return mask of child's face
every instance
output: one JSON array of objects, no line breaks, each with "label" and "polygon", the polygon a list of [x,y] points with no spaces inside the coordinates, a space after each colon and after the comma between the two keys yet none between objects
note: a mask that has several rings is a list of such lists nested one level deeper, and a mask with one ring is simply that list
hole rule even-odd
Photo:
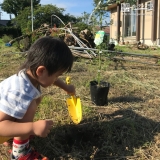
[{"label": "child's face", "polygon": [[44,70],[43,71],[37,78],[37,80],[41,86],[45,88],[49,86],[53,85],[53,84],[57,79],[59,76],[63,74],[63,71],[58,71],[55,73],[49,76],[48,73],[48,72],[46,69]]}]

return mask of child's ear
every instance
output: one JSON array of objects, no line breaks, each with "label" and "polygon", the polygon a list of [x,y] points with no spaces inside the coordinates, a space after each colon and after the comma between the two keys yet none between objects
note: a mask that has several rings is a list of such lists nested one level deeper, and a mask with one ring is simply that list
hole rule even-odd
[{"label": "child's ear", "polygon": [[36,71],[36,75],[38,76],[42,76],[45,71],[46,73],[46,67],[42,66],[39,66]]}]

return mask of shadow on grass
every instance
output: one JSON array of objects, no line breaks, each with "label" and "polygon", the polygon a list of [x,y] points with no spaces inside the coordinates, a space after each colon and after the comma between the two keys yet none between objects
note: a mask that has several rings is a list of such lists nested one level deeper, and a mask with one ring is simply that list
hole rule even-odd
[{"label": "shadow on grass", "polygon": [[108,100],[111,102],[141,102],[144,100],[139,97],[131,96],[119,96],[121,97],[111,98]]},{"label": "shadow on grass", "polygon": [[34,140],[33,144],[38,151],[40,151],[51,159],[60,160],[67,159],[82,160],[97,159],[102,160],[104,159],[127,160],[129,156],[133,159],[136,159],[138,155],[135,155],[135,149],[141,148],[144,149],[148,147],[154,140],[155,135],[160,132],[160,127],[159,122],[155,122],[152,120],[141,116],[136,113],[130,109],[125,110],[119,110],[111,114],[107,114],[103,113],[89,119],[85,119],[78,125],[72,125],[74,124],[66,125],[61,125],[63,126],[57,125],[52,131],[48,137],[43,139],[37,138]]}]

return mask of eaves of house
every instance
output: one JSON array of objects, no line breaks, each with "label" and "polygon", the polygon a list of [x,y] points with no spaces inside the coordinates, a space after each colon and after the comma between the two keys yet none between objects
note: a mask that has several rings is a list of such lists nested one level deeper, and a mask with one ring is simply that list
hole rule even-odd
[{"label": "eaves of house", "polygon": [[[113,1],[111,2],[113,3],[109,3],[110,1],[107,2],[106,7],[102,8],[104,10],[109,11],[114,8],[116,8],[119,3],[116,3],[116,0],[115,0]],[[125,0],[120,0],[120,3],[123,3],[124,1]]]}]

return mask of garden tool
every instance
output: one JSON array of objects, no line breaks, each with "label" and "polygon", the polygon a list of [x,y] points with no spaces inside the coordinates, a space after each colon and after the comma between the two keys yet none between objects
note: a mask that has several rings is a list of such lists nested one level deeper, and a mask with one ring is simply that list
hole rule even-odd
[{"label": "garden tool", "polygon": [[7,141],[13,137],[6,137],[0,136],[0,144],[1,144]]},{"label": "garden tool", "polygon": [[[75,124],[79,124],[82,118],[82,111],[80,98],[75,95],[71,95],[70,97],[69,95],[69,99],[68,97],[66,101],[68,107],[68,111],[70,116],[72,120]],[[70,76],[66,77],[66,83],[69,84],[70,84],[70,77],[68,77]]]}]

